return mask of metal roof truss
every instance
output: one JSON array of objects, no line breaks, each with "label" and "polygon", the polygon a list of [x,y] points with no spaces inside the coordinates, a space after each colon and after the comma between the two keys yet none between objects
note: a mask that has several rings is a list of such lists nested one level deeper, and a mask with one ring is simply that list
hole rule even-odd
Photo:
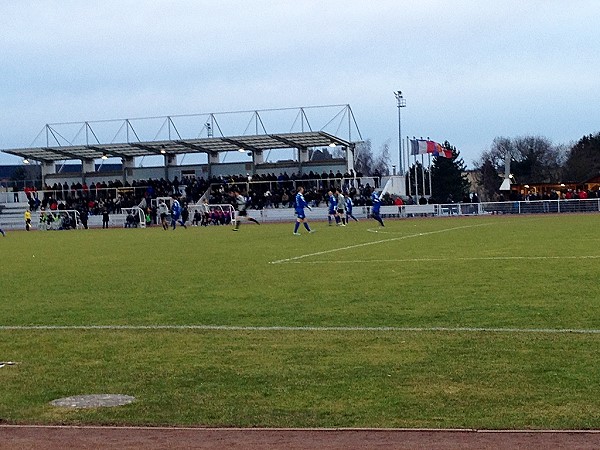
[{"label": "metal roof truss", "polygon": [[184,139],[160,141],[84,145],[28,148],[3,150],[5,152],[25,159],[46,162],[74,159],[82,160],[99,159],[104,156],[109,157],[131,158],[164,154],[173,155],[200,153],[217,153],[243,150],[250,152],[256,152],[276,149],[297,148],[324,147],[334,144],[340,146],[351,146],[350,142],[322,131],[293,133],[201,138],[197,139]]}]

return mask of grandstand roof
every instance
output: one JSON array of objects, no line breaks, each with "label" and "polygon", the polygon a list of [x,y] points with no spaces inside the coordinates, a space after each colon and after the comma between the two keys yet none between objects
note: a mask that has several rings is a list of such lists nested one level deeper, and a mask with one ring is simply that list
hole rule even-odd
[{"label": "grandstand roof", "polygon": [[197,153],[215,153],[241,150],[250,152],[263,151],[276,149],[324,147],[333,144],[339,146],[351,146],[350,142],[322,131],[237,136],[227,137],[216,137],[192,139],[183,139],[156,141],[64,146],[38,147],[2,150],[2,151],[25,159],[46,162],[75,159],[80,160],[100,159],[104,156],[126,158],[159,155],[163,154],[174,155]]}]

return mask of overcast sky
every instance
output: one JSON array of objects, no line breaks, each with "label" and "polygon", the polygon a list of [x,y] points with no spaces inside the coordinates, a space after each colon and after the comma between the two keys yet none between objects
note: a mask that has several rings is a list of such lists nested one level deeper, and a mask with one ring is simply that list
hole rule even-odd
[{"label": "overcast sky", "polygon": [[[505,0],[499,3],[485,0],[381,0],[179,1],[175,0],[29,1],[0,0],[0,149],[28,147],[46,123],[334,104],[350,104],[363,138],[371,139],[375,151],[388,141],[395,164],[398,157],[398,116],[394,91],[402,90],[408,106],[402,110],[402,134],[451,142],[470,166],[497,136],[541,135],[558,144],[567,144],[600,129],[600,0]],[[18,158],[0,153],[0,164],[21,163]]]}]

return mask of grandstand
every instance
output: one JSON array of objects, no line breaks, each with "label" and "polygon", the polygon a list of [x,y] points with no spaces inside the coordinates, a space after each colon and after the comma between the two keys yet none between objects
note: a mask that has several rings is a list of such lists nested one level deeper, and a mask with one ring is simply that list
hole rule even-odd
[{"label": "grandstand", "polygon": [[[37,164],[40,169],[41,187],[55,183],[92,182],[104,181],[113,175],[124,183],[149,178],[181,179],[186,176],[210,178],[241,173],[251,175],[279,172],[302,174],[311,171],[348,171],[354,169],[356,143],[362,139],[350,105],[328,105],[324,106],[156,117],[50,124],[46,124],[30,147],[2,150],[7,153],[20,157],[25,165]],[[120,168],[111,174],[101,170],[105,162],[120,160]],[[64,170],[73,162],[80,164],[81,172],[75,173]]]}]

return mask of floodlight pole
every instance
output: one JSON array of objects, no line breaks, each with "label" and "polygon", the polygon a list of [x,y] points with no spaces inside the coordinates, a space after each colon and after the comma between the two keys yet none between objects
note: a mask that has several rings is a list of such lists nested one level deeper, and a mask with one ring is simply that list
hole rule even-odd
[{"label": "floodlight pole", "polygon": [[398,172],[400,174],[404,174],[403,161],[402,138],[401,125],[401,108],[406,107],[406,100],[404,99],[401,91],[394,92],[397,100],[398,114],[398,142],[399,146],[398,155],[399,153]]}]

